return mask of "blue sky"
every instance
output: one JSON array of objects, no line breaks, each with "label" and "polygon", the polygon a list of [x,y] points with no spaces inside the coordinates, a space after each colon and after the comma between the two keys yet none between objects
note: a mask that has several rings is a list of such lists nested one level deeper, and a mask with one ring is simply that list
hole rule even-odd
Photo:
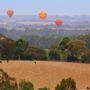
[{"label": "blue sky", "polygon": [[2,15],[4,14],[5,16],[5,13],[8,8],[12,8],[15,12],[16,15],[34,15],[34,14],[36,15],[39,11],[44,10],[48,12],[48,14],[53,15],[62,15],[60,16],[65,15],[90,15],[90,0],[0,0],[0,14]]}]

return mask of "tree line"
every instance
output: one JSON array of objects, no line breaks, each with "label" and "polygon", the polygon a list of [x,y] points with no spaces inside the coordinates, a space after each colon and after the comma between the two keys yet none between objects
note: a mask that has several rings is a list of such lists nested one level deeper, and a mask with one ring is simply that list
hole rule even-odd
[{"label": "tree line", "polygon": [[31,43],[25,40],[26,39],[21,38],[17,40],[16,41],[1,35],[0,40],[0,59],[3,60],[12,60],[10,59],[15,60],[46,60],[57,61],[55,60],[59,61],[63,61],[76,62],[85,62],[89,63],[90,61],[90,47],[89,42],[90,38],[86,38],[87,36],[89,37],[90,35],[82,36],[75,38],[63,37],[60,41],[58,45],[54,44],[56,45],[51,45],[51,47],[49,48],[42,48],[38,46],[32,45],[29,44]]}]

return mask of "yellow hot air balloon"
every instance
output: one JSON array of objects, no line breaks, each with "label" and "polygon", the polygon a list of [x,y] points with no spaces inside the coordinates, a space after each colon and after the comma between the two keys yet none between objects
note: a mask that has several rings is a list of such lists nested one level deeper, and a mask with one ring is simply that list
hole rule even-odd
[{"label": "yellow hot air balloon", "polygon": [[11,9],[7,10],[7,15],[10,17],[12,17],[14,13],[15,12]]},{"label": "yellow hot air balloon", "polygon": [[42,20],[45,20],[47,16],[47,13],[45,11],[41,11],[39,14],[39,18]]}]

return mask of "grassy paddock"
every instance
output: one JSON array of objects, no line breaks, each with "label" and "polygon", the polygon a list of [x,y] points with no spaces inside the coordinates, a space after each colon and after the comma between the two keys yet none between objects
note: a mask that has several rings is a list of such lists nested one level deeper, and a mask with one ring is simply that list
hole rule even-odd
[{"label": "grassy paddock", "polygon": [[55,90],[54,89],[59,82],[64,78],[66,78],[70,77],[74,79],[75,79],[75,80],[77,84],[77,88],[80,90],[86,90],[86,87],[90,86],[90,64],[74,63],[59,62],[43,61],[36,61],[36,64],[34,59],[34,61],[15,61],[11,60],[7,63],[8,62],[4,61],[1,63],[0,64],[0,69],[2,69],[7,72],[8,72],[9,75],[14,77],[16,78],[18,82],[24,79],[27,80],[31,81],[34,85],[36,89],[40,87],[45,87],[45,86],[49,87],[51,90]]}]

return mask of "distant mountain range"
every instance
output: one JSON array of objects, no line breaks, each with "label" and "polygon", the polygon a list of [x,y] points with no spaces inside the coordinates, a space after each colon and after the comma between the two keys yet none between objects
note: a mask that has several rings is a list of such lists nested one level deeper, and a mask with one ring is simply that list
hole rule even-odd
[{"label": "distant mountain range", "polygon": [[[90,34],[90,16],[85,15],[77,16],[57,16],[57,15],[55,16],[51,15],[53,16],[48,16],[48,18],[44,21],[43,22],[39,20],[41,19],[37,18],[39,17],[37,16],[30,15],[24,16],[20,15],[22,16],[15,16],[11,18],[4,16],[0,16],[0,33],[10,37],[14,39],[21,38],[19,37],[30,35],[48,36],[50,35],[63,36],[61,35],[66,36],[75,36],[83,34]],[[64,23],[63,24],[62,26],[58,27],[55,25],[55,20],[59,18],[62,19]]]}]

